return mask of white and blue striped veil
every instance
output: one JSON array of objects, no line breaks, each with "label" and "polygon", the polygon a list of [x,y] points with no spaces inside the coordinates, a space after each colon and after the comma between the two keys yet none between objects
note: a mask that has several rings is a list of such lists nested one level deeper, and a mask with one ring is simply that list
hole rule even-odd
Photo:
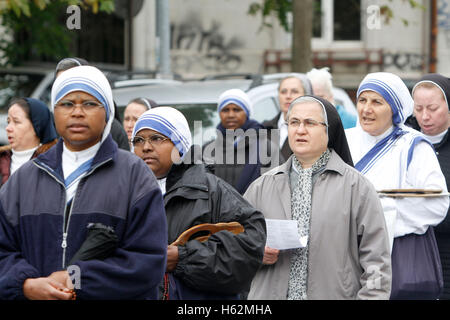
[{"label": "white and blue striped veil", "polygon": [[[101,143],[107,138],[111,130],[111,126],[114,119],[114,105],[111,88],[107,79],[99,69],[91,66],[78,66],[65,71],[57,77],[53,85],[51,95],[51,110],[53,111],[56,104],[68,94],[72,92],[81,91],[89,94],[96,98],[103,106],[106,112],[105,122],[106,124],[102,136]],[[72,164],[63,162],[63,170],[65,178],[65,182],[67,197],[67,201],[70,202],[76,190],[78,183],[91,167],[92,162],[95,155],[94,153],[91,158],[77,167]]]},{"label": "white and blue striped veil", "polygon": [[72,92],[79,91],[85,92],[93,96],[104,106],[106,113],[106,126],[103,133],[101,142],[103,142],[109,134],[111,130],[111,126],[114,119],[114,105],[111,87],[105,75],[98,69],[92,66],[78,66],[63,72],[55,81],[52,88],[51,99],[51,109],[53,113],[55,106],[63,97]]},{"label": "white and blue striped veil", "polygon": [[192,144],[192,139],[191,134],[187,120],[181,112],[171,107],[157,107],[149,110],[142,114],[137,121],[133,129],[132,140],[140,130],[149,129],[159,132],[170,139],[178,150],[182,159],[189,150]]},{"label": "white and blue striped veil", "polygon": [[355,164],[355,168],[364,174],[385,154],[386,154],[395,143],[401,137],[406,134],[412,134],[413,136],[410,142],[407,165],[408,167],[412,158],[414,147],[417,143],[426,139],[418,132],[407,129],[404,124],[407,118],[412,114],[414,103],[409,91],[401,78],[394,74],[385,72],[369,73],[360,84],[357,93],[357,100],[363,91],[373,91],[381,95],[391,107],[392,113],[393,131],[386,137],[377,143]]}]

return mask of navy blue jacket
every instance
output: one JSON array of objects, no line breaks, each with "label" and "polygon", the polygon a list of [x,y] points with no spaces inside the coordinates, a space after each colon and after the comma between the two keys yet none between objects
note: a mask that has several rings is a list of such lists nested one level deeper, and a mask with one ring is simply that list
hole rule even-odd
[{"label": "navy blue jacket", "polygon": [[[132,153],[118,149],[110,134],[102,144],[94,159],[90,171],[80,180],[67,220],[65,216],[66,198],[62,168],[62,156],[63,144],[62,140],[47,152],[23,165],[0,190],[0,299],[23,299],[23,283],[28,278],[47,277],[53,272],[66,269],[67,263],[77,251],[85,239],[88,223],[100,223],[114,228],[119,240],[119,246],[111,256],[103,260],[77,261],[73,263],[80,268],[80,288],[77,292],[77,299],[136,299],[157,298],[157,287],[163,277],[166,266],[167,240],[167,226],[162,195],[153,174],[144,162]],[[65,247],[63,243],[64,225],[67,225]]]}]

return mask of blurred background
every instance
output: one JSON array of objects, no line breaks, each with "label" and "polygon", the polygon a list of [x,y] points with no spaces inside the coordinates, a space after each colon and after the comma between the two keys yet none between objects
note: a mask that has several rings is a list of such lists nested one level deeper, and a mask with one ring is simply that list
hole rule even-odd
[{"label": "blurred background", "polygon": [[[188,0],[0,0],[0,111],[13,96],[34,96],[48,103],[56,63],[62,58],[70,56],[82,57],[103,70],[107,75],[114,89],[115,99],[121,111],[131,97],[145,96],[165,105],[197,104],[198,119],[215,116],[214,107],[219,94],[229,88],[238,87],[251,93],[262,105],[260,121],[271,118],[277,113],[276,84],[286,73],[295,72],[305,73],[312,68],[329,67],[336,90],[342,90],[341,100],[354,102],[357,86],[368,72],[386,71],[398,74],[410,88],[423,73],[436,72],[449,76],[450,72],[450,0]],[[192,120],[197,119],[195,111]]]}]

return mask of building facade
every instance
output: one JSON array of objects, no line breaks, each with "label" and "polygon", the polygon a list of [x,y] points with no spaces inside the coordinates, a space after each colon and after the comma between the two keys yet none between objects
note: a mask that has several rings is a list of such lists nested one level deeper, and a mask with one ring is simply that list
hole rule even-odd
[{"label": "building facade", "polygon": [[[346,1],[324,0],[315,0],[314,28],[312,41],[313,61],[315,66],[329,66],[333,73],[336,84],[342,87],[355,87],[367,72],[382,70],[396,73],[405,79],[415,79],[430,69],[431,25],[431,1],[419,0],[420,7],[412,8],[407,1],[369,0],[352,0]],[[250,16],[248,12],[250,5],[258,0],[226,0],[222,1],[200,0],[170,0],[170,27],[171,67],[172,71],[185,77],[192,78],[213,74],[236,73],[259,73],[290,72],[290,50],[292,43],[292,34],[282,28],[274,16],[267,21],[273,26],[262,28],[262,20],[260,16]],[[148,0],[133,22],[133,57],[134,67],[154,69],[158,69],[158,45],[155,0]],[[450,0],[436,0],[438,33],[436,40],[437,50],[437,72],[450,75]],[[386,22],[384,10],[391,10],[393,17]]]}]

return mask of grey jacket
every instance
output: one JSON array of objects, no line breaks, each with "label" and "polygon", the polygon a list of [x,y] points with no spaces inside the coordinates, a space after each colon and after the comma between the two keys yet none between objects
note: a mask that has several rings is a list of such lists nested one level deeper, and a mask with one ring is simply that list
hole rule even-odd
[{"label": "grey jacket", "polygon": [[[382,208],[375,189],[369,181],[353,168],[344,163],[333,150],[332,155],[325,169],[315,181],[313,187],[309,248],[307,294],[308,299],[389,299],[391,287],[391,262],[387,231]],[[291,219],[291,191],[289,177],[293,156],[291,156],[286,163],[266,173],[251,184],[244,196],[252,205],[270,219]],[[290,250],[282,250],[275,264],[261,266],[253,280],[248,299],[286,299],[287,295],[290,266]]]}]

